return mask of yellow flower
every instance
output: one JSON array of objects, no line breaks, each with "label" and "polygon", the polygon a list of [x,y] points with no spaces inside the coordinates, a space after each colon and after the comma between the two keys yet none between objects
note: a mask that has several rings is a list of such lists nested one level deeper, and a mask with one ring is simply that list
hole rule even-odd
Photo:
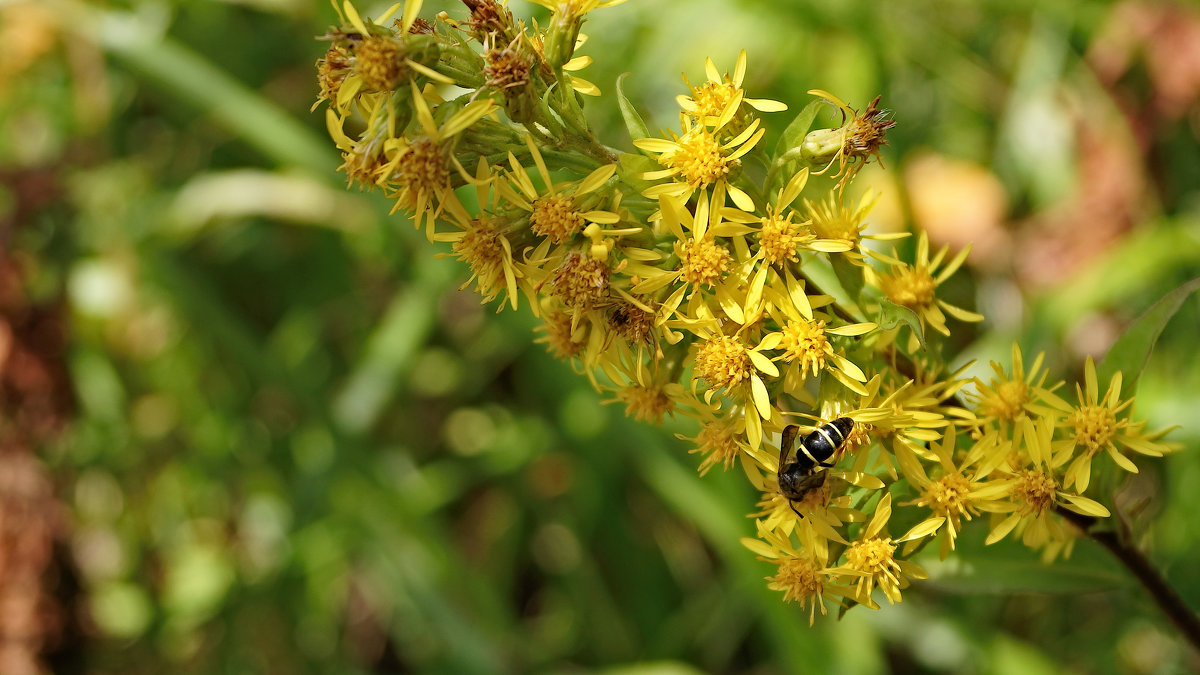
[{"label": "yellow flower", "polygon": [[[818,238],[811,220],[800,222],[792,221],[797,215],[791,207],[805,186],[809,175],[808,169],[804,168],[795,174],[779,191],[773,204],[767,204],[762,214],[729,207],[721,210],[722,217],[729,221],[746,225],[746,230],[733,232],[734,236],[756,235],[757,250],[752,259],[760,260],[766,265],[782,268],[788,262],[797,263],[802,250],[829,253],[833,252],[844,253],[852,249],[850,241]],[[754,230],[752,224],[758,224],[758,229]]]},{"label": "yellow flower", "polygon": [[1102,450],[1121,468],[1132,473],[1138,473],[1138,467],[1120,451],[1122,447],[1146,456],[1159,457],[1177,448],[1174,444],[1157,442],[1158,434],[1146,435],[1141,432],[1145,422],[1132,422],[1124,412],[1133,402],[1134,398],[1121,402],[1122,373],[1115,373],[1103,397],[1099,397],[1096,369],[1092,358],[1088,357],[1085,367],[1085,388],[1081,389],[1076,384],[1078,406],[1069,410],[1066,421],[1070,442],[1070,452],[1081,451],[1068,468],[1065,475],[1066,486],[1074,485],[1078,491],[1085,492],[1090,482],[1091,464],[1092,458]]},{"label": "yellow flower", "polygon": [[903,473],[919,492],[919,497],[903,505],[916,505],[928,509],[932,515],[925,522],[941,519],[946,526],[941,542],[940,558],[945,559],[954,546],[964,520],[970,520],[981,512],[993,510],[993,500],[980,499],[977,494],[986,483],[968,470],[969,459],[956,467],[954,459],[957,434],[954,426],[949,426],[941,443],[930,444],[930,450],[936,457],[940,472],[938,477],[932,478],[926,473],[920,460],[907,444],[896,444],[895,449],[897,459]]},{"label": "yellow flower", "polygon": [[682,439],[694,442],[696,446],[688,453],[704,455],[698,470],[702,477],[714,466],[720,464],[725,470],[729,470],[747,448],[744,442],[744,419],[737,417],[718,418],[714,416],[704,424],[696,437],[676,436]]},{"label": "yellow flower", "polygon": [[526,135],[526,144],[544,187],[540,190],[534,185],[527,171],[510,151],[508,156],[510,168],[505,174],[506,180],[498,182],[497,187],[500,194],[507,202],[528,213],[531,230],[554,244],[568,243],[590,223],[615,224],[621,219],[617,213],[593,208],[606,196],[601,191],[615,172],[616,165],[606,165],[596,169],[582,180],[562,183],[554,183],[539,149],[531,137]]},{"label": "yellow flower", "polygon": [[770,284],[762,293],[770,308],[769,312],[779,329],[769,333],[762,339],[762,348],[769,351],[782,351],[774,360],[785,363],[783,374],[785,391],[802,390],[804,381],[808,375],[815,377],[822,372],[828,372],[850,390],[860,394],[868,393],[861,383],[867,382],[867,376],[859,367],[835,350],[829,336],[854,337],[863,335],[875,329],[877,324],[868,322],[837,325],[832,317],[812,311],[814,300],[821,303],[829,301],[824,296],[810,298],[804,294],[802,282]]},{"label": "yellow flower", "polygon": [[1062,508],[1093,517],[1107,517],[1111,514],[1104,506],[1093,500],[1065,490],[1056,471],[1065,458],[1055,455],[1052,442],[1054,419],[1040,417],[1036,422],[1027,417],[1021,417],[1015,426],[1012,448],[1024,447],[1023,464],[1009,467],[1006,477],[994,480],[973,492],[975,499],[996,500],[993,510],[997,513],[1010,513],[1006,518],[994,519],[986,544],[996,543],[1015,531],[1020,534],[1025,545],[1034,549],[1043,549],[1046,557],[1051,560],[1061,552],[1068,552],[1075,536],[1055,513],[1055,509]]},{"label": "yellow flower", "polygon": [[[417,77],[422,76],[444,84],[456,85],[454,80],[434,70],[429,64],[437,64],[438,50],[431,36],[414,33],[412,29],[424,0],[410,0],[404,4],[404,11],[394,30],[383,25],[400,7],[399,3],[392,6],[376,21],[364,20],[349,0],[345,0],[341,8],[334,4],[343,25],[348,24],[357,32],[355,39],[344,40],[354,53],[349,62],[353,71],[338,84],[336,96],[333,100],[337,109],[343,112],[349,109],[349,103],[362,92],[390,92],[399,89],[406,80],[416,86]],[[339,32],[334,38],[348,37],[354,34]]]},{"label": "yellow flower", "polygon": [[1053,392],[1061,386],[1062,382],[1049,387],[1044,386],[1049,371],[1041,370],[1044,354],[1039,353],[1026,374],[1019,344],[1012,343],[1012,372],[1008,375],[995,360],[990,364],[996,376],[986,385],[978,378],[973,379],[978,393],[968,393],[967,398],[975,402],[981,421],[992,420],[1000,422],[1011,422],[1028,414],[1039,415],[1051,415],[1070,411],[1070,406]]},{"label": "yellow flower", "polygon": [[787,106],[781,102],[767,99],[753,99],[745,98],[742,86],[746,70],[747,54],[746,50],[740,50],[732,78],[728,73],[721,76],[711,58],[706,59],[705,68],[708,81],[698,86],[692,86],[684,75],[684,80],[691,92],[691,96],[681,95],[677,96],[677,101],[683,112],[703,124],[705,119],[719,119],[730,106],[732,101],[743,102],[761,112],[777,112],[786,110]]},{"label": "yellow flower", "polygon": [[879,609],[871,596],[877,586],[891,605],[901,601],[901,590],[909,585],[909,579],[924,579],[929,577],[924,570],[916,564],[896,558],[895,552],[899,543],[922,538],[932,533],[941,524],[940,519],[929,520],[919,524],[899,539],[890,538],[886,530],[892,511],[891,503],[892,499],[889,492],[880,500],[871,519],[844,553],[845,563],[830,571],[834,577],[847,584],[853,584],[854,591],[851,597],[857,602],[873,609]]},{"label": "yellow flower", "polygon": [[[707,194],[700,194],[693,214],[678,197],[663,196],[659,199],[660,229],[665,229],[674,239],[675,256],[680,261],[676,269],[663,269],[642,264],[630,264],[627,268],[631,275],[637,275],[637,281],[632,290],[638,294],[648,294],[680,281],[684,282],[664,304],[673,308],[678,307],[688,289],[694,293],[717,286],[734,268],[734,258],[723,242],[723,238],[743,231],[743,226],[723,220],[722,210],[714,205],[712,209]],[[642,259],[651,260],[648,255],[641,255]]]},{"label": "yellow flower", "polygon": [[[501,214],[489,214],[486,209],[479,216],[471,216],[456,199],[445,201],[445,210],[453,224],[459,228],[457,232],[437,233],[432,234],[433,241],[448,242],[456,255],[470,266],[473,275],[463,287],[475,281],[477,290],[487,303],[504,291],[513,309],[518,307],[518,280],[525,277],[514,261],[509,233],[513,228],[514,217]],[[490,204],[491,194],[487,181],[479,181],[476,186],[480,206]],[[534,290],[526,285],[526,292],[533,298]]]},{"label": "yellow flower", "polygon": [[[646,138],[635,140],[633,144],[640,149],[657,155],[657,160],[665,169],[639,174],[639,178],[650,181],[659,181],[670,177],[676,180],[655,185],[643,191],[642,195],[653,199],[662,196],[672,196],[686,203],[697,190],[704,190],[711,186],[721,186],[741,209],[749,211],[754,209],[753,200],[743,191],[728,182],[728,176],[740,167],[740,159],[756,145],[765,133],[765,129],[759,128],[759,120],[754,120],[742,131],[728,140],[721,140],[721,130],[731,119],[737,107],[730,105],[711,130],[706,124],[697,124],[689,117],[682,117],[682,134],[678,136],[671,132],[672,139]],[[714,201],[713,207],[718,209],[724,206],[724,198]]]},{"label": "yellow flower", "polygon": [[784,592],[784,600],[788,602],[799,602],[802,607],[807,606],[810,612],[810,625],[814,622],[817,608],[824,616],[827,612],[824,600],[828,599],[840,605],[842,597],[849,595],[851,589],[831,578],[831,571],[827,566],[827,556],[797,547],[793,544],[790,536],[768,528],[758,522],[758,539],[742,538],[742,544],[757,555],[759,559],[769,562],[777,566],[776,574],[768,577],[768,589]]},{"label": "yellow flower", "polygon": [[[427,237],[432,239],[435,220],[450,202],[457,202],[451,180],[451,168],[455,168],[464,182],[474,182],[449,149],[453,138],[493,110],[495,104],[489,99],[478,100],[468,104],[449,117],[440,127],[436,124],[424,94],[412,84],[412,100],[423,135],[411,138],[403,137],[391,138],[383,144],[388,160],[383,169],[387,176],[386,185],[398,208],[405,208],[414,218],[414,224],[419,227],[424,217],[427,224]],[[485,171],[478,180],[491,179]]]},{"label": "yellow flower", "polygon": [[774,407],[764,377],[775,378],[779,375],[778,369],[764,353],[762,345],[751,347],[743,341],[744,335],[729,336],[714,332],[707,328],[697,328],[692,367],[693,381],[704,380],[704,400],[711,403],[718,394],[730,397],[734,407],[744,412],[747,429],[747,440],[752,448],[758,448],[762,439],[762,421],[778,420],[778,412]]},{"label": "yellow flower", "polygon": [[911,265],[900,263],[887,273],[872,273],[870,277],[892,302],[913,310],[924,324],[945,335],[951,335],[946,324],[945,312],[962,321],[975,322],[984,320],[982,315],[959,308],[936,297],[936,289],[958,270],[969,252],[970,247],[965,248],[939,271],[949,247],[943,246],[931,260],[927,236],[923,231],[918,238],[916,261]]},{"label": "yellow flower", "polygon": [[821,244],[812,246],[813,250],[840,254],[856,265],[866,265],[864,251],[885,262],[892,263],[893,259],[863,248],[861,243],[865,240],[887,241],[907,237],[909,233],[895,233],[865,234],[867,216],[879,197],[879,193],[865,193],[855,206],[842,202],[842,191],[834,190],[829,192],[827,201],[812,202],[805,198],[804,203],[813,232]]},{"label": "yellow flower", "polygon": [[586,329],[586,324],[577,324],[572,319],[572,315],[561,311],[550,311],[544,313],[543,325],[534,330],[545,334],[535,340],[535,343],[543,343],[547,345],[547,349],[555,358],[565,359],[577,357],[582,354],[587,344]]},{"label": "yellow flower", "polygon": [[[762,386],[755,367],[777,375],[777,371],[760,351],[750,349],[736,337],[715,335],[701,342],[695,356],[695,376],[706,381],[710,392],[719,389],[728,391],[753,378],[757,386]],[[758,364],[752,354],[758,355]]]},{"label": "yellow flower", "polygon": [[665,414],[674,414],[676,407],[674,397],[682,395],[683,387],[677,383],[661,383],[651,382],[646,384],[640,383],[633,383],[618,391],[616,400],[625,404],[627,416],[637,420],[661,425]]}]

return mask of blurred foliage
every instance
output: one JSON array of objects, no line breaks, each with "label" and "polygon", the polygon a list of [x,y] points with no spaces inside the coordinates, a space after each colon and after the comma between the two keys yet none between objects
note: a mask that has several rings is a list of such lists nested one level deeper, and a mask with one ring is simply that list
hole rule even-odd
[{"label": "blurred foliage", "polygon": [[[333,11],[321,0],[34,2],[0,3],[0,258],[16,267],[30,304],[58,308],[69,327],[62,354],[76,402],[70,425],[40,449],[65,510],[61,533],[81,586],[60,672],[551,672],[672,673],[703,672],[1177,672],[1197,663],[1141,591],[1101,549],[1082,541],[1071,561],[1046,570],[1017,546],[965,542],[971,564],[939,569],[900,606],[813,627],[760,582],[770,570],[737,544],[756,496],[731,475],[696,476],[697,461],[671,433],[633,423],[532,342],[531,322],[478,305],[457,266],[431,258],[411,226],[387,215],[389,203],[345,192],[317,113],[313,67]],[[1152,4],[632,1],[588,20],[589,77],[607,93],[588,109],[602,138],[627,143],[613,91],[617,75],[653,130],[671,125],[680,71],[697,81],[704,56],[729,65],[743,46],[751,54],[747,90],[801,108],[811,86],[834,91],[860,109],[878,92],[899,121],[872,185],[885,194],[873,217],[884,230],[920,225],[938,242],[976,245],[955,304],[974,305],[990,318],[964,352],[971,358],[1004,360],[1014,338],[1070,378],[1087,354],[1102,354],[1129,321],[1200,272],[1200,14],[1189,7]],[[1199,457],[1186,451],[1121,486],[1117,499],[1159,516],[1143,542],[1186,601],[1200,606]],[[1140,382],[1137,407],[1152,427],[1181,424],[1173,439],[1199,446],[1200,368],[1194,356],[1200,301],[1192,294],[1165,328]],[[426,3],[426,12],[462,13],[453,3]],[[513,3],[517,15],[545,17],[540,8]]]}]

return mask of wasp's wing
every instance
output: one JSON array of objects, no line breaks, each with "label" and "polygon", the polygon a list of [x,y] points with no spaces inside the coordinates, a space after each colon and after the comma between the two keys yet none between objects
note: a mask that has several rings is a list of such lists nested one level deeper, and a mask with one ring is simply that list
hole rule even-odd
[{"label": "wasp's wing", "polygon": [[796,485],[797,491],[805,494],[813,490],[818,489],[823,486],[826,480],[828,471],[820,471],[804,477]]},{"label": "wasp's wing", "polygon": [[778,467],[778,471],[783,471],[788,457],[793,447],[800,428],[795,425],[788,425],[783,432],[780,445],[780,455]]}]

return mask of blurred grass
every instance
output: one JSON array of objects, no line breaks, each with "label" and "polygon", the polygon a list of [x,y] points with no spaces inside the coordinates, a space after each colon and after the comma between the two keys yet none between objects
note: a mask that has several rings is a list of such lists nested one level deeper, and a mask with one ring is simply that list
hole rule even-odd
[{"label": "blurred grass", "polygon": [[[320,111],[310,113],[319,35],[334,18],[325,2],[64,2],[0,4],[3,26],[30,38],[30,59],[8,58],[0,103],[5,255],[19,258],[34,297],[68,299],[71,324],[68,364],[80,408],[68,431],[45,454],[73,516],[69,546],[82,579],[86,672],[817,672],[1170,672],[1190,663],[1182,645],[1121,571],[1084,541],[1070,563],[1042,574],[1029,554],[1013,547],[966,546],[963,566],[908,592],[902,606],[807,626],[807,617],[764,587],[771,568],[740,547],[756,497],[735,472],[699,478],[685,441],[626,419],[566,366],[541,353],[527,316],[497,315],[457,287],[467,273],[444,259],[379,199],[345,192]],[[1200,274],[1195,98],[1185,117],[1148,119],[1138,146],[1120,105],[1148,107],[1159,81],[1134,66],[1115,83],[1102,82],[1083,57],[1104,43],[1117,8],[1069,3],[733,3],[633,2],[594,14],[585,51],[598,59],[585,75],[611,95],[617,75],[653,130],[673,125],[680,71],[699,81],[705,56],[728,70],[742,47],[749,51],[748,91],[792,106],[771,127],[776,135],[819,87],[862,107],[878,92],[899,121],[884,155],[888,172],[863,176],[886,194],[874,217],[886,229],[918,221],[946,242],[979,236],[970,280],[951,290],[993,317],[985,330],[960,336],[969,357],[1005,360],[1013,338],[1067,372],[1166,292]],[[1196,513],[1200,460],[1186,452],[1144,472],[1135,484],[1159,518],[1147,532],[1153,555],[1187,600],[1200,602]],[[1183,424],[1174,438],[1197,447],[1200,370],[1192,356],[1200,303],[1192,296],[1166,328],[1142,380],[1137,409],[1156,426]],[[952,191],[916,179],[916,158],[933,154],[983,166],[1007,198],[994,218],[966,233],[914,208],[926,194]],[[628,146],[614,98],[588,108],[601,139]],[[1096,190],[1113,191],[1096,165],[1139,187],[1123,202],[1098,201]],[[42,201],[19,177],[47,174],[59,199]],[[448,2],[426,4],[426,13],[462,11]],[[979,212],[977,192],[952,193]],[[1083,145],[1097,134],[1113,145]]]}]

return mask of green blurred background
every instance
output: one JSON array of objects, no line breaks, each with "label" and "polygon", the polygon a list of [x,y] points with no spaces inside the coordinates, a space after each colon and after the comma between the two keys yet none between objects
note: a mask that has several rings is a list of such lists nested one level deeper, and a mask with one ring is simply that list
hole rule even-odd
[{"label": "green blurred background", "polygon": [[[347,191],[314,101],[318,35],[336,19],[324,0],[0,1],[0,230],[0,491],[2,672],[123,673],[696,673],[1178,673],[1198,663],[1128,575],[1091,542],[1080,542],[1072,559],[1046,569],[1019,546],[982,547],[977,535],[954,564],[929,564],[935,578],[907,591],[903,605],[808,624],[807,615],[764,587],[772,568],[741,547],[757,497],[737,472],[699,477],[680,424],[657,429],[635,423],[536,343],[527,314],[498,314],[458,287],[468,277],[376,196]],[[884,192],[871,218],[882,229],[925,227],[936,243],[976,244],[951,300],[986,313],[987,323],[955,333],[962,357],[1007,362],[1012,340],[1046,356],[1060,377],[1077,377],[1084,354],[1101,355],[1131,319],[1200,270],[1200,15],[1193,6],[1152,3],[635,0],[591,15],[584,52],[597,59],[583,74],[611,95],[619,73],[654,129],[674,127],[681,72],[701,82],[706,55],[725,71],[748,49],[747,93],[804,107],[811,87],[831,91],[861,110],[877,93],[898,121],[884,154],[886,171],[866,170],[855,185]],[[1167,327],[1142,379],[1135,412],[1190,449],[1148,468],[1121,492],[1125,505],[1153,518],[1138,539],[1191,606],[1200,605],[1200,457],[1200,367],[1195,356],[1200,303],[1194,296]],[[631,147],[609,94],[588,107],[599,136],[612,146]],[[465,16],[460,4],[427,1],[423,15]],[[515,14],[545,20],[545,10],[515,1]],[[766,122],[776,137],[791,117],[782,112]],[[376,16],[386,3],[358,4],[363,14]]]}]

